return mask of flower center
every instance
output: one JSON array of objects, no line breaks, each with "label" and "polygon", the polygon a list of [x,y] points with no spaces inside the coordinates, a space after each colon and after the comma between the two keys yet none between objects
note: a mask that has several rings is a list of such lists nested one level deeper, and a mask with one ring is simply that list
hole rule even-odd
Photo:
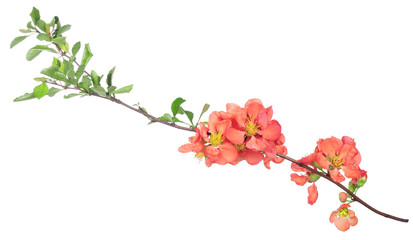
[{"label": "flower center", "polygon": [[335,155],[331,160],[332,164],[336,167],[338,168],[339,167],[343,165],[344,163],[344,159],[337,155]]},{"label": "flower center", "polygon": [[258,129],[260,126],[255,124],[255,122],[250,120],[249,118],[248,118],[245,124],[245,129],[247,133],[248,136],[254,136],[258,130]]},{"label": "flower center", "polygon": [[349,216],[348,208],[344,208],[340,210],[339,209],[338,215],[339,217],[344,218]]},{"label": "flower center", "polygon": [[216,147],[222,144],[225,139],[225,135],[224,137],[220,132],[215,132],[210,135],[210,143]]},{"label": "flower center", "polygon": [[242,145],[234,145],[238,151],[240,151],[246,148],[245,144],[240,144]]}]

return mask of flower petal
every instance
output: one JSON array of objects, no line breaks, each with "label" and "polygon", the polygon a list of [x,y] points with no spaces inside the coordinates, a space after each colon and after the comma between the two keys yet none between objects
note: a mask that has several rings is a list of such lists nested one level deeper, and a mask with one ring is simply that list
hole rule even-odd
[{"label": "flower petal", "polygon": [[281,135],[281,128],[280,124],[276,121],[272,120],[270,124],[268,124],[267,128],[264,129],[260,132],[264,139],[272,141],[277,140]]},{"label": "flower petal", "polygon": [[358,219],[355,215],[354,217],[350,217],[349,216],[348,221],[351,226],[353,226],[357,225],[358,221]]},{"label": "flower petal", "polygon": [[237,159],[238,155],[238,151],[237,150],[232,144],[228,143],[223,143],[219,148],[223,158],[228,162],[228,163],[233,161]]},{"label": "flower petal", "polygon": [[316,185],[314,183],[309,187],[308,188],[308,194],[309,192],[308,199],[308,203],[311,205],[313,205],[316,201],[318,198],[318,193]]},{"label": "flower petal", "polygon": [[337,217],[334,222],[335,226],[341,231],[347,231],[350,227],[350,223],[349,223],[347,218]]},{"label": "flower petal", "polygon": [[297,185],[302,186],[306,184],[304,183],[307,183],[309,179],[308,176],[304,175],[299,175],[295,173],[292,173],[290,176],[292,181],[294,181]]},{"label": "flower petal", "polygon": [[244,143],[245,137],[245,132],[243,131],[241,131],[231,127],[226,130],[225,135],[226,139],[227,139],[234,144],[240,145]]},{"label": "flower petal", "polygon": [[316,160],[319,166],[323,168],[324,169],[329,169],[330,164],[331,166],[331,162],[329,162],[325,156],[322,155],[324,154],[318,153],[316,155]]},{"label": "flower petal", "polygon": [[331,137],[331,138],[324,139],[324,141],[321,141],[321,144],[319,144],[320,151],[326,155],[332,157],[336,155],[336,153],[339,153],[341,148],[343,144],[342,140],[339,139],[335,137]]},{"label": "flower petal", "polygon": [[344,172],[345,176],[348,178],[357,178],[361,177],[362,172],[361,171],[360,167],[352,165],[348,166],[342,166],[341,168]]},{"label": "flower petal", "polygon": [[329,171],[331,177],[333,181],[338,182],[343,182],[345,179],[345,177],[341,174],[337,168],[334,169]]},{"label": "flower petal", "polygon": [[255,151],[245,150],[244,153],[245,160],[251,165],[255,165],[259,163],[260,161],[264,159],[264,155],[260,152]]},{"label": "flower petal", "polygon": [[267,146],[267,142],[259,139],[254,136],[252,136],[246,143],[246,147],[252,150],[259,151],[260,151],[264,150]]}]

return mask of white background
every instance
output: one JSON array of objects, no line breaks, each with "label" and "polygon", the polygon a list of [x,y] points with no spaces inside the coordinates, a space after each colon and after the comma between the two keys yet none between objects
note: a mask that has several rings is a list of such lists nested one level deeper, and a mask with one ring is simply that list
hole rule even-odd
[{"label": "white background", "polygon": [[83,98],[64,100],[62,92],[51,98],[13,103],[14,98],[32,90],[41,69],[51,64],[52,54],[44,53],[30,63],[25,60],[26,50],[38,43],[34,37],[9,50],[10,42],[28,22],[32,6],[36,6],[45,20],[50,21],[57,14],[63,23],[71,23],[72,29],[66,34],[71,45],[78,41],[89,43],[94,54],[88,68],[104,75],[115,65],[114,84],[119,87],[134,83],[132,94],[118,97],[131,104],[139,102],[152,113],[159,116],[168,111],[173,98],[182,97],[188,101],[182,106],[198,114],[206,101],[213,110],[225,110],[225,104],[231,102],[243,105],[248,98],[260,97],[266,106],[273,105],[275,118],[282,124],[290,157],[299,158],[311,152],[319,138],[348,135],[355,138],[362,157],[361,167],[368,171],[368,183],[359,192],[360,197],[378,209],[400,217],[412,218],[412,124],[413,4],[408,1],[134,1],[10,1],[2,4],[0,17],[2,29],[0,41],[1,61],[0,214],[0,239],[265,239],[290,238],[344,239],[386,237],[405,239],[413,234],[412,224],[401,223],[379,216],[357,203],[352,204],[360,223],[343,234],[327,221],[331,212],[339,207],[338,188],[323,180],[318,181],[319,199],[313,206],[307,205],[307,189],[290,181],[290,164],[285,162],[268,170],[262,165],[213,166],[209,168],[195,159],[192,154],[181,154],[176,150],[192,134],[158,124],[147,126],[147,119],[119,105],[95,98]]}]

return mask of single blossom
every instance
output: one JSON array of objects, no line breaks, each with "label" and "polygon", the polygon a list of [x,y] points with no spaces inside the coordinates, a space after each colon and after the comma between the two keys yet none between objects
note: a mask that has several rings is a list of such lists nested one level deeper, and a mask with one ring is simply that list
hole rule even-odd
[{"label": "single blossom", "polygon": [[347,209],[351,206],[348,204],[342,204],[337,210],[332,212],[329,219],[331,223],[334,223],[337,228],[341,231],[346,231],[351,227],[349,226],[354,226],[358,223],[358,219],[355,215],[355,213],[353,210]]},{"label": "single blossom", "polygon": [[358,165],[360,164],[361,158],[360,154],[356,147],[353,139],[344,135],[341,140],[335,137],[325,139],[321,139],[317,142],[317,146],[315,151],[316,155],[316,161],[320,167],[324,169],[329,170],[331,178],[337,182],[341,182],[345,180],[345,177],[341,174],[340,170],[343,170],[345,176],[349,178],[357,178],[361,176],[361,170]]}]

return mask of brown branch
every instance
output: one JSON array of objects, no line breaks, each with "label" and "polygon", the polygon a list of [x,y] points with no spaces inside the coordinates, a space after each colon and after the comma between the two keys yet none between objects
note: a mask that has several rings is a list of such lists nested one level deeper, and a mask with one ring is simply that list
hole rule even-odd
[{"label": "brown branch", "polygon": [[391,215],[380,211],[374,208],[361,199],[352,192],[347,188],[341,184],[337,182],[336,182],[329,176],[321,172],[317,171],[317,170],[306,165],[288,156],[284,155],[280,153],[277,153],[277,156],[287,160],[298,165],[299,166],[308,170],[312,172],[313,173],[317,174],[331,182],[343,190],[351,196],[352,196],[353,200],[358,202],[377,214],[395,220],[403,222],[408,222],[409,220],[410,219],[405,219],[394,216]]}]

